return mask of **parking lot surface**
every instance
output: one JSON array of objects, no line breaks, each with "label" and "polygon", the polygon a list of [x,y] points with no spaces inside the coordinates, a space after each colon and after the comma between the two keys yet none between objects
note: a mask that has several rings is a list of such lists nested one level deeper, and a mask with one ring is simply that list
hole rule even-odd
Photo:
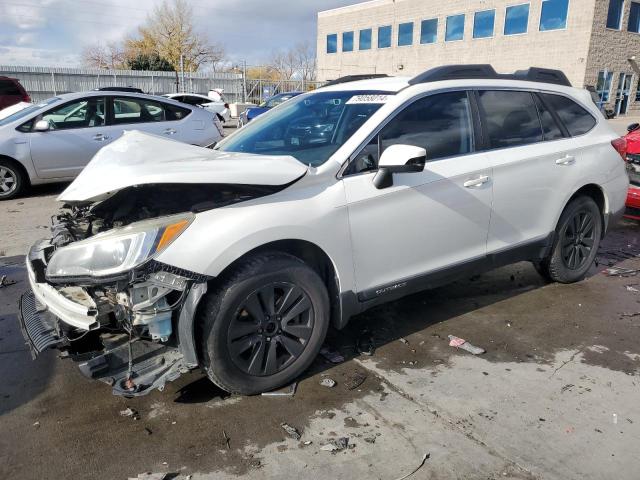
[{"label": "parking lot surface", "polygon": [[[52,199],[61,186],[39,190],[32,196],[0,204],[2,235],[0,274],[17,283],[0,288],[0,453],[1,478],[39,479],[44,478],[120,479],[137,477],[145,472],[170,473],[173,479],[269,478],[398,479],[420,467],[410,479],[603,479],[637,479],[640,468],[640,409],[637,405],[640,376],[640,276],[608,276],[601,272],[610,265],[640,270],[640,225],[625,222],[605,239],[589,279],[574,285],[546,284],[529,264],[523,263],[384,305],[354,318],[345,331],[331,333],[326,343],[346,357],[344,362],[334,365],[321,356],[299,382],[294,396],[229,397],[199,373],[185,375],[162,391],[132,400],[113,396],[109,386],[85,379],[71,362],[59,359],[52,350],[33,362],[20,334],[17,317],[17,298],[27,289],[22,254],[34,237],[47,235],[48,218],[57,208]],[[449,346],[448,335],[457,335],[487,351],[478,357]],[[326,445],[345,437],[353,447],[331,453]],[[370,357],[357,351],[372,339],[376,349]],[[283,422],[297,429],[302,438],[294,440],[282,427]],[[328,377],[337,383],[332,389],[319,384]]]}]

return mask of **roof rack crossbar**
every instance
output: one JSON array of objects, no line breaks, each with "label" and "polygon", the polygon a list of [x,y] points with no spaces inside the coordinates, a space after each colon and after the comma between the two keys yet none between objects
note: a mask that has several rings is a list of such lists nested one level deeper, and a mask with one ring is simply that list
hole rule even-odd
[{"label": "roof rack crossbar", "polygon": [[418,75],[409,81],[410,85],[447,80],[476,79],[493,79],[516,80],[545,83],[554,84],[571,87],[570,81],[562,71],[558,70],[544,68],[534,67],[524,70],[517,71],[512,74],[498,74],[490,64],[477,64],[475,65],[450,65],[438,67],[428,70]]},{"label": "roof rack crossbar", "polygon": [[388,77],[388,74],[359,74],[355,75],[349,75],[338,78],[330,81],[322,86],[325,87],[345,83],[363,80],[367,80],[372,79]]}]

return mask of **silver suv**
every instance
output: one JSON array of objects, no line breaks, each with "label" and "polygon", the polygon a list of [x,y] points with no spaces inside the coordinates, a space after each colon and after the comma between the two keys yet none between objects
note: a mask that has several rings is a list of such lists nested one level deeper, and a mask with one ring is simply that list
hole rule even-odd
[{"label": "silver suv", "polygon": [[581,280],[593,262],[602,237],[623,211],[628,183],[625,167],[625,142],[611,130],[586,91],[572,88],[562,72],[535,68],[509,75],[498,74],[489,66],[444,66],[412,78],[381,78],[333,84],[284,103],[221,142],[213,152],[133,131],[102,149],[59,199],[66,205],[54,221],[52,237],[33,246],[26,261],[32,290],[21,298],[22,327],[35,354],[50,346],[66,351],[87,376],[108,382],[117,395],[142,395],[192,369],[201,368],[214,383],[231,392],[254,394],[283,386],[301,374],[316,357],[330,325],[342,329],[351,317],[378,304],[512,262],[529,261],[549,280],[568,283]]}]

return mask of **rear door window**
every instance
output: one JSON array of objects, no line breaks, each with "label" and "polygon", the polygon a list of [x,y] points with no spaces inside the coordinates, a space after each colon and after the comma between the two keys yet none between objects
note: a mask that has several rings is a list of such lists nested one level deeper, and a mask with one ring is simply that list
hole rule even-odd
[{"label": "rear door window", "polygon": [[495,149],[513,147],[541,142],[543,138],[543,133],[536,105],[532,94],[528,92],[512,91],[479,91],[480,108],[483,113],[484,123],[488,138],[489,147]]},{"label": "rear door window", "polygon": [[564,138],[564,136],[554,117],[544,104],[540,101],[539,97],[535,96],[535,99],[543,131],[545,141],[550,141]]},{"label": "rear door window", "polygon": [[145,123],[165,121],[165,111],[161,102],[154,101],[133,97],[113,97],[113,124]]},{"label": "rear door window", "polygon": [[596,122],[595,118],[585,109],[569,98],[560,95],[550,94],[541,94],[544,100],[557,114],[560,119],[565,125],[571,136],[577,136],[582,135],[588,132],[595,126]]}]

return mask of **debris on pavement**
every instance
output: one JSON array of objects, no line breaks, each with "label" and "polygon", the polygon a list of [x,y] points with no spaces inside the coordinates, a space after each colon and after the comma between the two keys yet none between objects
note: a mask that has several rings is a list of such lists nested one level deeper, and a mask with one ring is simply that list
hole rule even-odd
[{"label": "debris on pavement", "polygon": [[473,345],[461,338],[457,337],[453,335],[449,335],[448,337],[450,341],[449,346],[459,348],[469,352],[475,355],[479,355],[485,353],[485,350],[479,347]]},{"label": "debris on pavement", "polygon": [[336,381],[330,378],[326,378],[322,380],[321,379],[320,385],[325,387],[332,388],[336,385]]},{"label": "debris on pavement", "polygon": [[281,389],[268,392],[264,392],[260,395],[265,396],[284,397],[282,396],[292,397],[295,395],[297,388],[297,382],[295,382],[290,385]]},{"label": "debris on pavement", "polygon": [[152,433],[152,430],[150,428],[146,427],[144,429],[146,434],[149,435],[153,434]]},{"label": "debris on pavement", "polygon": [[125,417],[134,418],[132,419],[137,420],[140,418],[139,414],[136,410],[129,407],[126,408],[126,409],[119,412],[121,416]]},{"label": "debris on pavement", "polygon": [[362,385],[368,376],[360,372],[356,372],[348,378],[344,383],[345,387],[349,390],[354,390]]},{"label": "debris on pavement", "polygon": [[226,433],[224,429],[223,428],[222,432],[225,443],[228,450],[230,450],[230,438]]},{"label": "debris on pavement", "polygon": [[321,447],[321,450],[324,451],[335,452],[344,450],[348,448],[354,448],[356,444],[349,444],[349,437],[341,437],[336,439],[331,439],[330,442]]},{"label": "debris on pavement", "polygon": [[634,292],[639,292],[640,290],[639,290],[633,286],[629,285],[626,286],[627,291]]},{"label": "debris on pavement", "polygon": [[37,421],[33,423],[33,427],[35,428],[39,428],[40,427],[40,423],[41,422]]},{"label": "debris on pavement", "polygon": [[375,351],[375,343],[373,335],[369,331],[365,330],[358,338],[356,341],[356,352],[362,355],[368,356],[372,356]]},{"label": "debris on pavement", "polygon": [[407,345],[409,345],[408,339],[407,341],[405,338],[400,338],[399,341],[404,344]]},{"label": "debris on pavement", "polygon": [[324,345],[320,350],[320,354],[327,360],[331,363],[335,364],[339,364],[344,362],[345,360],[344,356],[339,352],[328,345]]},{"label": "debris on pavement", "polygon": [[637,275],[640,273],[640,269],[630,269],[619,267],[611,267],[604,270],[603,273],[608,276],[628,277]]},{"label": "debris on pavement", "polygon": [[7,287],[13,285],[17,283],[17,281],[13,280],[9,280],[7,279],[7,275],[2,275],[0,278],[0,288]]},{"label": "debris on pavement", "polygon": [[295,440],[299,440],[301,439],[301,435],[296,428],[295,428],[291,426],[286,423],[281,423],[281,425],[280,425],[285,432],[292,438]]},{"label": "debris on pavement", "polygon": [[397,479],[395,480],[404,480],[415,474],[417,472],[423,467],[426,462],[426,460],[430,458],[430,453],[425,453],[422,458],[422,460],[420,464],[412,471],[404,476]]}]

